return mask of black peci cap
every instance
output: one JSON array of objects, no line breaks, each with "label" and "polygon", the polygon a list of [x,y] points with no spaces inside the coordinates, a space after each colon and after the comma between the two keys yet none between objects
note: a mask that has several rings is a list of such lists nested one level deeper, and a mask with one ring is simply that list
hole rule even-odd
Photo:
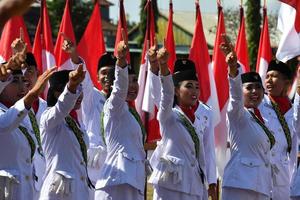
[{"label": "black peci cap", "polygon": [[35,66],[36,70],[37,68],[37,64],[34,56],[31,52],[27,52],[26,55],[26,61],[25,61],[28,66]]},{"label": "black peci cap", "polygon": [[104,54],[99,58],[98,62],[98,66],[97,71],[99,71],[102,67],[109,66],[115,66],[116,60],[117,60],[115,56],[111,53],[108,53],[108,52]]},{"label": "black peci cap", "polygon": [[288,65],[280,61],[276,60],[272,60],[269,64],[268,67],[267,72],[272,71],[277,71],[281,73],[287,77],[287,78],[291,80],[293,77],[292,71],[290,69]]},{"label": "black peci cap", "polygon": [[245,83],[252,82],[260,83],[262,86],[262,81],[260,75],[258,73],[254,72],[248,72],[246,73],[245,73],[241,75],[241,79],[243,84]]},{"label": "black peci cap", "polygon": [[179,86],[178,85],[181,81],[188,80],[193,80],[198,81],[198,79],[196,71],[194,62],[188,59],[177,59],[175,63],[173,75],[173,81],[175,86]]}]

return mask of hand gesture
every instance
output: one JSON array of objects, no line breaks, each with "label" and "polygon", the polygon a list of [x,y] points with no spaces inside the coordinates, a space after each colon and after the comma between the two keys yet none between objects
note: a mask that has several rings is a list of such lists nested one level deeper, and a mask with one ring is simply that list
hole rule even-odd
[{"label": "hand gesture", "polygon": [[26,43],[24,41],[24,33],[22,28],[20,28],[20,37],[15,39],[12,43],[11,46],[13,54],[13,55],[19,52],[23,52],[25,48],[25,51],[27,46]]},{"label": "hand gesture", "polygon": [[119,42],[117,46],[117,58],[120,59],[126,59],[126,56],[129,50],[128,42],[126,37],[124,29],[121,30],[122,36],[122,41]]},{"label": "hand gesture", "polygon": [[74,43],[64,34],[66,33],[60,33],[63,37],[64,38],[62,48],[62,50],[70,54],[74,53],[76,51],[76,47]]},{"label": "hand gesture", "polygon": [[158,53],[157,54],[157,58],[159,62],[160,65],[166,65],[168,61],[169,57],[169,53],[165,47],[165,38],[164,40],[163,47],[159,49]]},{"label": "hand gesture", "polygon": [[230,69],[229,70],[229,74],[234,77],[236,76],[238,65],[237,60],[237,56],[233,46],[231,42],[229,37],[224,34],[223,33],[222,38],[224,42],[221,43],[220,48],[223,52],[226,58],[226,62],[228,65]]},{"label": "hand gesture", "polygon": [[45,87],[46,86],[48,81],[51,76],[56,70],[57,69],[55,65],[54,67],[51,68],[46,70],[43,74],[39,76],[35,84],[31,90],[30,89],[30,93],[37,97],[44,91]]},{"label": "hand gesture", "polygon": [[148,51],[148,56],[150,64],[150,68],[153,73],[157,75],[159,70],[159,67],[157,57],[157,53],[158,49],[157,42],[156,38],[154,38],[154,44]]},{"label": "hand gesture", "polygon": [[79,84],[83,81],[85,77],[86,71],[83,70],[83,64],[79,64],[76,70],[70,72],[69,75],[69,81],[68,88],[72,93],[76,93],[76,90]]}]

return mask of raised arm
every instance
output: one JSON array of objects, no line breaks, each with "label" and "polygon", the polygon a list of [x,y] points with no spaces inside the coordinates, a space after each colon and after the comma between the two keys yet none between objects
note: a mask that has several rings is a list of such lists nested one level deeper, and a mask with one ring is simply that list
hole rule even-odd
[{"label": "raised arm", "polygon": [[[128,41],[127,41],[125,36],[123,36],[124,40],[120,41],[117,47],[117,58],[115,70],[115,80],[113,85],[113,89],[109,98],[108,101],[111,105],[109,109],[112,111],[120,111],[124,104],[126,100],[128,91],[128,71],[126,57],[127,53],[129,50],[128,45]],[[118,112],[112,112],[111,114],[116,113],[114,114],[118,114]],[[122,35],[124,35],[124,31],[122,29]]]},{"label": "raised arm", "polygon": [[83,66],[81,63],[76,70],[70,72],[69,75],[69,81],[66,86],[63,92],[59,97],[57,103],[52,107],[47,110],[43,113],[41,121],[41,126],[44,126],[48,128],[52,128],[56,126],[63,121],[65,117],[69,114],[74,107],[76,102],[82,91],[80,84],[83,80],[85,76],[85,71],[83,70]]},{"label": "raised arm", "polygon": [[242,90],[242,86],[241,77],[238,68],[237,57],[232,44],[229,39],[226,35],[222,35],[223,41],[224,41],[220,46],[221,49],[226,57],[226,62],[228,65],[229,90],[229,102],[227,110],[227,113],[229,117],[238,118],[241,116],[244,111],[244,106]]}]

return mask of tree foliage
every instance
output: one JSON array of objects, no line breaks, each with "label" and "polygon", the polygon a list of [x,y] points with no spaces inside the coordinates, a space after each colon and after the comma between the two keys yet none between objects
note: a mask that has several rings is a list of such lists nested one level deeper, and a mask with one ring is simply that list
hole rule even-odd
[{"label": "tree foliage", "polygon": [[[147,1],[148,0],[142,0],[140,6],[140,15],[139,36],[137,40],[138,41],[138,45],[141,47],[144,41],[145,31],[146,33],[147,19],[147,13],[145,9],[145,8]],[[154,15],[155,21],[155,29],[157,33],[158,31],[158,30],[156,22],[158,18],[158,13],[159,15],[157,4],[157,0],[151,0],[153,8]]]},{"label": "tree foliage", "polygon": [[[72,23],[75,34],[75,36],[78,43],[80,39],[84,32],[94,6],[94,3],[91,1],[85,1],[71,0],[70,3],[71,15]],[[58,1],[54,0],[55,1],[47,1],[47,5],[49,13],[50,20],[53,34],[55,38],[57,37],[57,33],[59,29],[65,6],[65,1],[59,0]]]},{"label": "tree foliage", "polygon": [[248,48],[249,56],[250,66],[253,70],[255,68],[257,57],[259,44],[260,34],[261,16],[260,7],[261,9],[260,0],[249,0],[247,1],[246,2],[246,20],[247,26]]}]

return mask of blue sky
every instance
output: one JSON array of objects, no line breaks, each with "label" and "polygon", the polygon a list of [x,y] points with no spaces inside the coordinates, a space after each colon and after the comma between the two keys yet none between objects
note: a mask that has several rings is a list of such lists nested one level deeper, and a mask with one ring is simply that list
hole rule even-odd
[{"label": "blue sky", "polygon": [[[126,13],[129,15],[129,21],[133,21],[138,22],[139,20],[139,8],[141,0],[124,0],[124,4]],[[173,0],[174,13],[176,10],[185,11],[194,11],[195,9],[195,1],[193,0]],[[216,13],[217,13],[217,9],[216,0],[199,0],[201,9],[201,12]],[[118,4],[119,0],[108,0],[111,2],[115,4],[115,5],[111,7],[110,12],[110,17],[115,21],[117,21],[118,17]],[[268,9],[269,9],[269,12],[277,12],[280,4],[279,4],[278,0],[266,0]],[[240,4],[241,0],[222,0],[222,4],[224,8],[228,8],[232,7],[237,8]],[[167,10],[168,8],[169,0],[157,0],[158,5],[159,9],[163,9]],[[245,2],[246,0],[242,1]]]}]

